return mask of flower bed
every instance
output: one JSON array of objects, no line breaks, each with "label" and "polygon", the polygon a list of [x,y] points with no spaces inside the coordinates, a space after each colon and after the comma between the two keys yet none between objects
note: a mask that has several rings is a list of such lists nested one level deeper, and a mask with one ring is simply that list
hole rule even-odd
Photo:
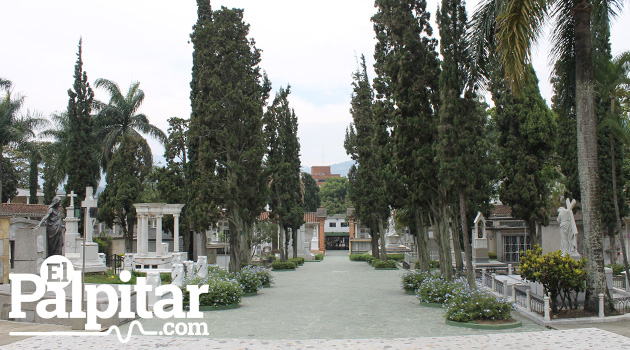
[{"label": "flower bed", "polygon": [[199,299],[199,305],[212,307],[239,304],[243,295],[243,288],[239,282],[236,279],[223,277],[214,274],[210,274],[204,278],[196,277],[186,280],[182,288],[183,296],[183,303],[184,307],[189,307],[190,300],[189,299],[190,295],[184,286],[189,285],[200,285],[208,284],[209,288],[209,292],[200,294]]},{"label": "flower bed", "polygon": [[440,277],[434,275],[425,279],[416,292],[418,298],[421,302],[430,303],[438,303],[443,304],[453,297],[469,291],[467,284],[464,280],[459,279],[451,282],[445,280]]},{"label": "flower bed", "polygon": [[271,269],[266,268],[259,266],[257,266],[249,265],[244,267],[241,271],[246,270],[254,272],[258,277],[263,287],[268,287],[276,281],[271,273]]},{"label": "flower bed", "polygon": [[459,322],[469,322],[485,320],[492,321],[502,321],[511,319],[511,312],[514,306],[509,301],[502,299],[498,299],[492,294],[488,292],[480,290],[472,291],[468,290],[463,293],[451,296],[445,306],[445,315],[448,320]]},{"label": "flower bed", "polygon": [[231,274],[231,277],[238,281],[241,285],[244,293],[255,293],[261,288],[263,284],[257,273],[249,269],[245,269],[244,267],[241,271],[237,272]]},{"label": "flower bed", "polygon": [[414,295],[416,291],[424,281],[432,275],[428,272],[422,271],[409,271],[402,274],[401,288],[406,291],[412,291]]}]

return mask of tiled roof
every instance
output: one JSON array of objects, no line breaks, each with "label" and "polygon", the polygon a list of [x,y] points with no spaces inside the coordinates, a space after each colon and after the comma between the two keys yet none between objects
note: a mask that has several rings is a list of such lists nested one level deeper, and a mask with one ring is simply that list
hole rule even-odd
[{"label": "tiled roof", "polygon": [[49,205],[32,204],[28,204],[2,203],[0,211],[0,215],[15,216],[26,216],[33,217],[42,216],[46,215]]},{"label": "tiled roof", "polygon": [[[304,217],[304,221],[307,223],[313,223],[317,222],[316,213],[314,212],[305,212]],[[266,212],[261,213],[258,218],[259,221],[269,220],[270,218],[270,212],[266,211]]]},{"label": "tiled roof", "polygon": [[505,205],[495,205],[493,210],[492,213],[493,216],[506,216],[511,215],[512,211],[512,210],[511,206]]}]

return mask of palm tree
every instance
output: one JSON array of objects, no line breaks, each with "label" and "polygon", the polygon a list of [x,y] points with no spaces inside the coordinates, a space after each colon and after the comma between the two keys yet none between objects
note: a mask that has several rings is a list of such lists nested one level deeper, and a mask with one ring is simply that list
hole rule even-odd
[{"label": "palm tree", "polygon": [[[606,63],[596,74],[596,82],[610,98],[611,102],[610,110],[606,118],[601,121],[599,127],[610,129],[611,163],[611,168],[613,191],[613,202],[615,210],[616,220],[616,234],[620,239],[622,249],[624,265],[626,273],[626,281],[630,285],[630,270],[625,244],[625,240],[621,235],[622,231],[617,186],[615,147],[614,137],[618,139],[626,146],[630,146],[630,130],[628,123],[627,116],[623,116],[623,114],[619,107],[622,96],[627,93],[630,83],[630,51],[621,54],[611,61]],[[614,240],[615,235],[610,236]]]},{"label": "palm tree", "polygon": [[[4,147],[10,145],[15,145],[21,148],[28,148],[30,140],[35,137],[35,130],[47,121],[37,117],[28,112],[25,114],[18,114],[24,102],[24,98],[20,96],[12,98],[10,89],[11,85],[10,81],[0,78],[0,88],[5,90],[6,95],[0,97],[0,169],[3,161],[3,155]],[[0,176],[0,199],[2,188],[2,180]]]},{"label": "palm tree", "polygon": [[95,110],[98,110],[96,121],[96,138],[102,141],[102,168],[105,173],[107,170],[107,164],[113,153],[119,144],[121,135],[130,134],[140,139],[143,155],[148,167],[152,167],[152,155],[150,147],[145,138],[139,133],[143,133],[158,139],[162,144],[166,143],[167,138],[164,132],[157,127],[149,123],[148,117],[143,113],[136,114],[142,103],[145,96],[143,91],[139,87],[140,82],[132,82],[126,95],[123,95],[119,87],[116,83],[106,79],[97,79],[95,82],[95,88],[103,88],[109,92],[110,96],[110,101],[106,104],[100,101],[95,101]]},{"label": "palm tree", "polygon": [[[505,70],[506,78],[516,93],[525,77],[525,68],[531,60],[531,46],[539,38],[546,20],[554,20],[553,48],[552,53],[555,58],[566,62],[572,59],[574,63],[575,106],[577,125],[578,171],[580,182],[584,231],[584,248],[588,271],[585,309],[589,311],[598,311],[598,294],[602,293],[609,298],[604,272],[600,206],[599,201],[599,177],[597,143],[597,122],[594,106],[594,80],[591,35],[591,19],[593,4],[588,0],[527,0],[513,1],[485,0],[473,17],[473,26],[472,35],[475,39],[474,49],[478,63],[483,63],[488,53],[495,49],[498,57]],[[622,2],[618,0],[613,0],[606,2],[593,2],[607,19],[616,15],[615,10],[621,8]],[[608,307],[612,307],[612,303],[607,303]]]}]

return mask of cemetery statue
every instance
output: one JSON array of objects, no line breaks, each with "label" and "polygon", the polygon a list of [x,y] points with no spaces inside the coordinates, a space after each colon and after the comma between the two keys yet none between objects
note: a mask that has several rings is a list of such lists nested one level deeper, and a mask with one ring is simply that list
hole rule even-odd
[{"label": "cemetery statue", "polygon": [[54,197],[46,215],[35,228],[39,228],[44,223],[46,223],[47,251],[47,257],[54,255],[63,255],[62,251],[63,241],[63,232],[64,228],[60,206],[60,197]]},{"label": "cemetery statue", "polygon": [[577,228],[572,210],[575,204],[575,200],[570,202],[567,198],[566,203],[566,207],[559,207],[557,221],[559,222],[561,245],[561,250],[563,254],[569,254],[570,257],[579,258],[579,254],[577,251]]}]

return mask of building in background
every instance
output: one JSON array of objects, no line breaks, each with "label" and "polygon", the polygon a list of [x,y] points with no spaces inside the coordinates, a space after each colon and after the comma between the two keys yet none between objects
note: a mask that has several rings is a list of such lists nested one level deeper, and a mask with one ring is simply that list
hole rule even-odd
[{"label": "building in background", "polygon": [[311,175],[316,182],[318,186],[321,186],[327,179],[335,177],[340,177],[340,174],[331,174],[331,166],[315,166],[311,167]]}]

